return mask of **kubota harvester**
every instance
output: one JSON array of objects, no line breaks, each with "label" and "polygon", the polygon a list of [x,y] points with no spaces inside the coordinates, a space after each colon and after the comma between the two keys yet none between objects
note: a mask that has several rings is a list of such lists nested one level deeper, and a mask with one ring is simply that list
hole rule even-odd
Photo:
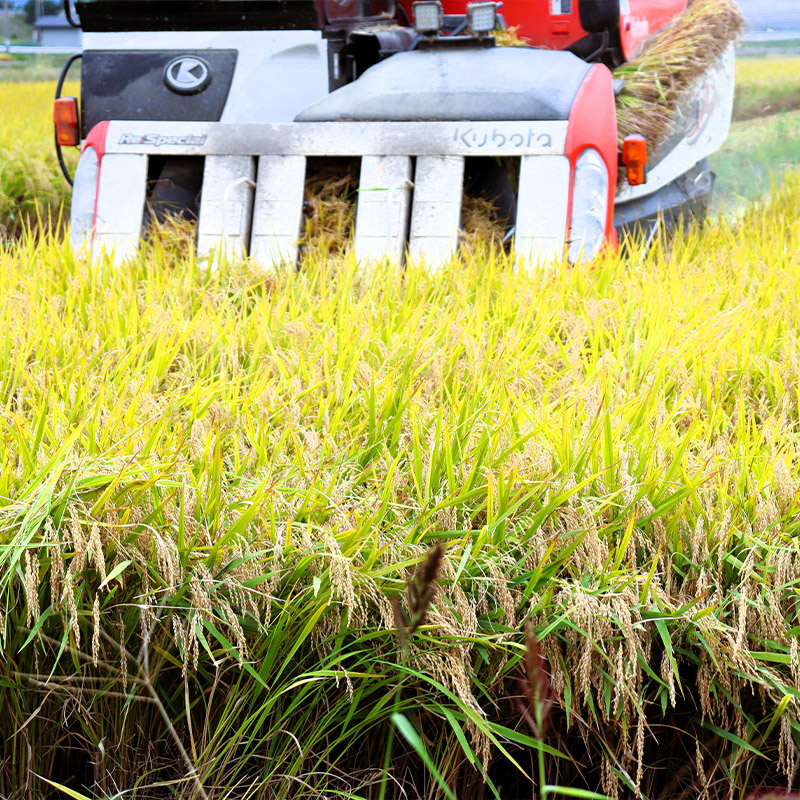
[{"label": "kubota harvester", "polygon": [[[417,257],[432,266],[448,259],[458,245],[465,185],[498,201],[520,262],[533,263],[567,254],[572,262],[591,259],[624,228],[703,210],[714,181],[705,161],[727,136],[732,109],[733,75],[731,50],[700,79],[666,142],[648,154],[640,136],[618,143],[613,68],[632,58],[650,37],[685,12],[687,0],[506,0],[502,3],[455,0],[99,0],[79,0],[67,14],[78,15],[84,31],[80,98],[57,99],[56,132],[60,146],[80,145],[83,151],[74,176],[71,237],[75,246],[96,255],[106,250],[121,260],[136,250],[148,219],[167,210],[197,214],[197,255],[207,258],[217,252],[248,257],[265,266],[297,263],[308,159],[348,157],[361,159],[354,243],[358,259]],[[498,46],[493,33],[514,25],[531,46]]]}]

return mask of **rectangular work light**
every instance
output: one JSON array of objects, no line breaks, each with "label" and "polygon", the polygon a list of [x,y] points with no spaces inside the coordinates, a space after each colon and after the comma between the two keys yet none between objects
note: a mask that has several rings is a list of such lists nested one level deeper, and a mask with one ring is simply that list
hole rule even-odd
[{"label": "rectangular work light", "polygon": [[412,8],[414,27],[419,33],[426,34],[435,34],[442,28],[443,22],[443,10],[441,4],[438,0],[418,0],[418,2],[414,2]]},{"label": "rectangular work light", "polygon": [[466,11],[467,25],[470,31],[475,34],[487,33],[495,29],[497,25],[497,16],[498,4],[495,2],[474,2],[467,4]]}]

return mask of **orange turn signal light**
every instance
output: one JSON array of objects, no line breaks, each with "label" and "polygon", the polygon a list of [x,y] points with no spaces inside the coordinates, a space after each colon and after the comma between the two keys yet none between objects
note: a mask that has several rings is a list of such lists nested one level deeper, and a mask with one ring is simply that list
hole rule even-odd
[{"label": "orange turn signal light", "polygon": [[623,142],[621,158],[621,162],[626,168],[626,176],[629,186],[638,186],[646,183],[646,167],[648,160],[647,144],[645,137],[639,134],[633,134],[626,137]]},{"label": "orange turn signal light", "polygon": [[53,121],[54,121],[57,143],[62,146],[78,146],[80,142],[78,106],[78,100],[74,97],[63,97],[55,100]]}]

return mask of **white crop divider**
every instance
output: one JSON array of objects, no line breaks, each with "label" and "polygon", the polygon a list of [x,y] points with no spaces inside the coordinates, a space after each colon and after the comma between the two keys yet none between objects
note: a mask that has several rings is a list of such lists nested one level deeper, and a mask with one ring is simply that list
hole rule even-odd
[{"label": "white crop divider", "polygon": [[568,222],[567,218],[569,199],[570,177],[570,164],[567,156],[523,156],[521,160],[518,192],[516,226],[514,241],[514,249],[522,267],[536,267],[559,258],[564,252]]},{"label": "white crop divider", "polygon": [[245,258],[250,236],[255,180],[255,159],[250,156],[228,156],[210,155],[206,156],[198,224],[197,250],[199,259],[209,259],[217,255],[223,258]]},{"label": "white crop divider", "polygon": [[416,163],[415,188],[412,206],[409,254],[413,260],[422,260],[431,268],[436,269],[442,266],[453,254],[457,246],[460,233],[461,213],[465,162],[463,156],[419,156]]},{"label": "white crop divider", "polygon": [[136,254],[141,241],[147,182],[148,155],[133,154],[107,154],[103,159],[99,177],[95,226],[92,253],[94,260],[108,253],[116,265]]},{"label": "white crop divider", "polygon": [[402,263],[407,237],[410,202],[411,174],[411,157],[396,156],[363,156],[361,164],[355,230],[355,253],[359,260],[379,260],[387,258],[396,263]]},{"label": "white crop divider", "polygon": [[297,262],[300,233],[302,225],[306,164],[306,156],[291,155],[287,156],[259,156],[250,247],[250,256],[255,264],[265,269],[276,268],[283,264],[294,266]]}]

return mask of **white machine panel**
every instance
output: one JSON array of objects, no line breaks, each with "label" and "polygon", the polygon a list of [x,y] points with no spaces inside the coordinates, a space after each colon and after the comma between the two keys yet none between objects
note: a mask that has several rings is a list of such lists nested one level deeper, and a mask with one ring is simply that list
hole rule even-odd
[{"label": "white machine panel", "polygon": [[407,156],[366,156],[362,159],[355,230],[355,252],[358,259],[377,260],[387,258],[398,263],[402,262],[406,244],[410,204],[411,174],[411,158]]},{"label": "white machine panel", "polygon": [[261,156],[258,160],[258,169],[251,238],[250,255],[255,264],[268,268],[286,264],[294,266],[298,256],[298,246],[303,214],[303,202],[306,166],[306,157],[295,156]]},{"label": "white machine panel", "polygon": [[464,158],[459,156],[422,156],[417,159],[415,174],[415,185],[411,219],[409,255],[412,259],[421,260],[431,268],[439,267],[450,258],[458,245],[464,177]]},{"label": "white machine panel", "polygon": [[360,121],[236,124],[209,122],[133,121],[116,120],[109,125],[105,145],[106,152],[136,152],[157,155],[285,155],[328,156],[401,155],[422,156],[511,156],[564,154],[568,122],[549,121],[537,122],[502,121],[456,122],[444,121],[380,122]]},{"label": "white machine panel", "polygon": [[[302,31],[210,31],[97,32],[83,32],[83,49],[113,51],[129,50],[168,51],[184,51],[202,56],[204,49],[238,50],[236,70],[222,117],[223,122],[241,123],[254,122],[289,122],[305,107],[327,95],[329,91],[327,42],[320,31]],[[265,81],[269,82],[269,103],[261,102]]]}]

